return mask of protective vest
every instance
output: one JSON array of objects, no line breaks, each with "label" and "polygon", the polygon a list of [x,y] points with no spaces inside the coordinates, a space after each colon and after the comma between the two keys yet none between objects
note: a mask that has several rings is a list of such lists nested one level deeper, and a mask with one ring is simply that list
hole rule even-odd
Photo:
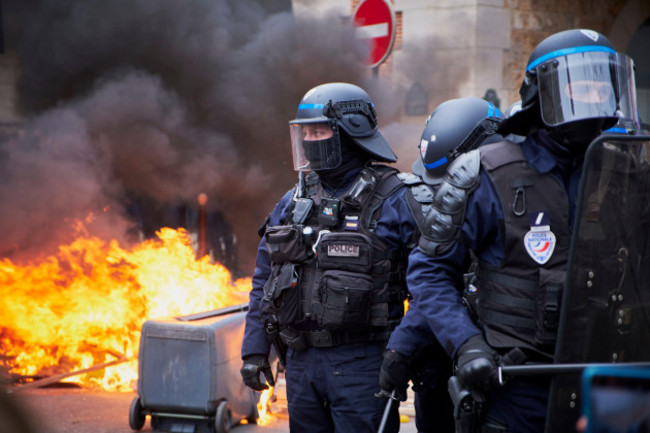
[{"label": "protective vest", "polygon": [[380,164],[364,168],[349,190],[337,199],[325,192],[314,172],[306,178],[304,197],[294,197],[293,207],[283,225],[266,228],[264,237],[272,266],[271,275],[264,287],[261,309],[264,320],[274,320],[279,328],[281,340],[295,351],[310,347],[328,347],[357,342],[386,341],[403,314],[403,303],[407,294],[405,282],[406,248],[397,251],[389,249],[387,244],[374,233],[384,199],[402,186],[395,169]]},{"label": "protective vest", "polygon": [[506,140],[480,148],[482,166],[487,173],[498,195],[504,213],[503,230],[504,258],[497,267],[480,262],[477,275],[479,293],[476,312],[489,344],[497,348],[519,347],[536,356],[552,357],[556,340],[560,303],[567,265],[570,241],[569,204],[568,197],[561,180],[551,173],[539,173],[528,164],[519,146]]}]

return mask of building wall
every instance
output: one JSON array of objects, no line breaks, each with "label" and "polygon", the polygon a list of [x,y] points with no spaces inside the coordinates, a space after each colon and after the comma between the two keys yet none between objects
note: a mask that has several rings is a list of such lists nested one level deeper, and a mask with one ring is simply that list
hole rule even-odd
[{"label": "building wall", "polygon": [[[515,101],[519,99],[518,89],[522,81],[528,58],[534,47],[546,37],[560,31],[575,28],[588,28],[609,36],[613,23],[625,4],[626,0],[575,0],[570,2],[563,0],[506,0],[504,6],[511,11],[511,23],[510,46],[504,54],[503,75],[507,90],[507,97],[509,101]],[[624,51],[625,47],[615,46],[617,50]]]},{"label": "building wall", "polygon": [[[402,28],[404,45],[408,45],[410,40],[418,38],[424,41],[431,41],[427,49],[437,52],[435,58],[437,62],[461,64],[466,71],[463,82],[449,80],[442,81],[436,88],[436,93],[446,99],[462,96],[482,96],[488,88],[494,88],[501,94],[505,88],[501,72],[503,61],[503,53],[509,47],[510,11],[504,8],[504,0],[440,0],[435,2],[422,0],[395,0],[394,6],[402,15],[403,24]],[[434,32],[435,38],[428,38]]]},{"label": "building wall", "polygon": [[[462,64],[469,71],[462,83],[441,83],[436,88],[437,101],[462,96],[483,96],[488,88],[495,89],[501,101],[501,109],[520,99],[518,92],[529,56],[536,45],[546,37],[556,32],[573,28],[587,28],[599,31],[611,39],[617,50],[624,51],[637,28],[650,16],[650,0],[576,0],[569,2],[565,0],[389,0],[399,18],[396,38],[401,44],[396,44],[387,62],[380,66],[380,75],[392,75],[385,69],[399,69],[401,60],[409,57],[401,50],[415,40],[426,40],[434,33],[437,37],[425,48],[436,52],[438,61]],[[330,0],[328,5],[337,5],[342,12],[347,1],[349,14],[355,9],[361,0]]]}]

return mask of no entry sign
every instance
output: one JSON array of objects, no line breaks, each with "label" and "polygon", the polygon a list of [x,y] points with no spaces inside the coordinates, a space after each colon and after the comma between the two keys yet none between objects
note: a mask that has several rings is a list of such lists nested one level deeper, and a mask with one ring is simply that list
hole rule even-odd
[{"label": "no entry sign", "polygon": [[356,38],[368,40],[370,51],[369,56],[365,59],[365,63],[370,67],[374,67],[380,64],[388,57],[393,45],[395,34],[395,15],[389,0],[362,0],[356,9],[353,15],[353,22],[356,28]]}]

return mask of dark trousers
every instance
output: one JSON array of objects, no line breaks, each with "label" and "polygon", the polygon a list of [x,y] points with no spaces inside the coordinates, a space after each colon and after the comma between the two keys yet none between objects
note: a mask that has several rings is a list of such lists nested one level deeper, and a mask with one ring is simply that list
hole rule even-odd
[{"label": "dark trousers", "polygon": [[414,396],[415,418],[415,423],[419,433],[454,433],[455,429],[455,423],[453,413],[453,404],[450,397],[445,383],[439,382],[436,387],[426,387],[420,392],[416,392]]},{"label": "dark trousers", "polygon": [[[379,390],[378,379],[385,344],[372,342],[368,343],[352,344],[329,348],[311,348],[299,352],[288,350],[285,376],[287,393],[290,431],[296,433],[326,433],[330,432],[343,433],[376,433],[379,426],[387,400],[373,396]],[[398,404],[393,404],[385,433],[399,432],[399,421]]]},{"label": "dark trousers", "polygon": [[497,388],[488,394],[488,403],[487,416],[506,425],[509,433],[544,433],[550,385],[539,380],[535,381],[511,380],[502,388]]}]

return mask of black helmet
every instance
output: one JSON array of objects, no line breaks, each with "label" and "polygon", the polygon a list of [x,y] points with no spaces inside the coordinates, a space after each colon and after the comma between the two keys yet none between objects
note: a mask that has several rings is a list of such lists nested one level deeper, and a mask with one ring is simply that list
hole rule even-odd
[{"label": "black helmet", "polygon": [[492,138],[502,138],[494,135],[501,120],[501,113],[491,102],[475,97],[467,97],[449,100],[439,105],[428,118],[419,143],[420,157],[412,164],[412,172],[423,178],[427,183],[434,184],[439,183],[446,170],[448,165],[459,155],[475,148]]},{"label": "black helmet", "polygon": [[534,126],[553,129],[577,122],[584,124],[598,122],[602,130],[615,124],[618,118],[617,113],[623,101],[634,95],[632,62],[626,55],[616,52],[611,43],[605,36],[592,30],[574,29],[557,33],[543,40],[534,50],[529,59],[524,80],[520,89],[522,109],[503,122],[502,129],[508,132],[525,135]]},{"label": "black helmet", "polygon": [[[360,148],[369,154],[374,161],[396,162],[396,156],[378,129],[377,117],[373,102],[365,91],[356,85],[345,83],[326,83],[313,88],[305,94],[299,105],[295,119],[289,122],[291,132],[294,168],[299,171],[337,168],[341,163],[340,135],[342,130]],[[315,124],[326,125],[333,133],[321,140],[306,140],[304,134],[305,126]]]}]

